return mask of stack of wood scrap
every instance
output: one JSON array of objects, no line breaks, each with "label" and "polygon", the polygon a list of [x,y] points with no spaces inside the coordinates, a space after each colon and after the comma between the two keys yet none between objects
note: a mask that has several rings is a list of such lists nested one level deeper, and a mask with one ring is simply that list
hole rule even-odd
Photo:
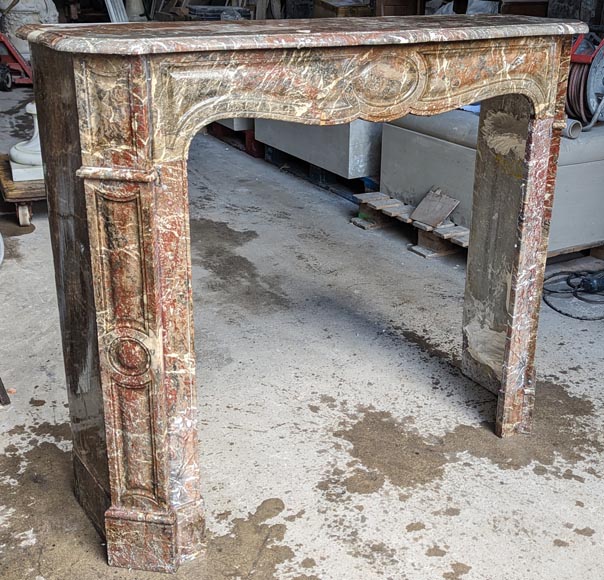
[{"label": "stack of wood scrap", "polygon": [[418,236],[417,244],[412,245],[409,249],[426,258],[441,256],[457,252],[460,248],[468,248],[470,229],[456,225],[448,218],[460,202],[444,193],[439,189],[433,187],[416,207],[386,195],[380,192],[358,194],[354,196],[359,202],[359,215],[352,220],[354,224],[365,229],[373,229],[393,225],[398,222],[412,225],[416,228]]}]

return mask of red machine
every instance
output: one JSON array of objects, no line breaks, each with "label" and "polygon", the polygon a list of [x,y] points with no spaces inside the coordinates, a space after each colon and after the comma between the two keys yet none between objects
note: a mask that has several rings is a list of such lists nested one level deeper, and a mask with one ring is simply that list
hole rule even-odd
[{"label": "red machine", "polygon": [[604,121],[604,39],[593,33],[586,35],[582,34],[578,36],[572,48],[568,87],[566,111],[568,116],[578,120],[587,127],[583,130],[588,130],[599,121]]},{"label": "red machine", "polygon": [[14,46],[5,34],[0,33],[0,90],[6,91],[11,90],[13,84],[22,85],[33,85],[33,79],[31,67]]}]

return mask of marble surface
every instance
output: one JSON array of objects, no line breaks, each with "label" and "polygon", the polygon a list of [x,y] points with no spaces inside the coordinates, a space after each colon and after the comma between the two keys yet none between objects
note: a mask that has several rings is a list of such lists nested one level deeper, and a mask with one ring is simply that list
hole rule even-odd
[{"label": "marble surface", "polygon": [[[259,117],[313,124],[338,124],[357,119],[385,121],[410,113],[430,115],[484,100],[475,214],[487,216],[472,226],[461,367],[466,375],[499,394],[495,431],[502,436],[531,432],[534,395],[534,358],[540,296],[570,54],[570,34],[586,30],[584,24],[525,17],[359,18],[310,21],[216,23],[165,23],[27,28],[21,32],[31,41],[62,320],[66,369],[72,395],[72,422],[81,424],[89,418],[79,416],[82,391],[103,400],[103,417],[93,416],[94,426],[106,433],[106,459],[90,460],[90,446],[74,443],[77,497],[106,538],[109,563],[120,567],[172,572],[201,551],[204,525],[196,421],[195,359],[187,171],[188,148],[194,136],[210,122],[227,117]],[[108,481],[101,481],[95,474],[108,472]]]},{"label": "marble surface", "polygon": [[431,16],[254,21],[228,22],[169,22],[81,25],[27,26],[19,31],[20,36],[32,43],[39,43],[59,51],[78,53],[123,54],[135,55],[201,51],[333,47],[372,45],[392,45],[538,36],[567,35],[588,32],[588,26],[580,21],[551,19],[523,16],[456,15],[443,17]]}]

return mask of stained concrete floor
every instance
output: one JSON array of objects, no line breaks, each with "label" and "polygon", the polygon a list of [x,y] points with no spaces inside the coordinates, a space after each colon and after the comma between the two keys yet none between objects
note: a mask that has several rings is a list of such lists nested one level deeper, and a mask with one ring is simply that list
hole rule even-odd
[{"label": "stained concrete floor", "polygon": [[[198,368],[200,443],[207,517],[207,537],[203,556],[181,568],[175,579],[406,580],[601,579],[604,566],[603,450],[602,322],[579,322],[543,309],[538,356],[538,387],[536,435],[501,441],[493,436],[494,397],[462,376],[458,369],[464,264],[462,256],[429,262],[405,250],[406,237],[397,230],[366,232],[349,224],[354,205],[206,136],[196,137],[190,152],[190,189]],[[0,228],[6,239],[7,257],[0,269],[0,376],[13,393],[11,406],[0,410],[0,575],[5,580],[137,579],[160,578],[158,574],[108,568],[102,543],[71,492],[70,439],[48,227],[44,207],[36,207],[35,230],[18,231],[11,216],[0,216]],[[0,97],[0,146],[3,151],[22,136],[28,120],[19,112],[29,94],[22,89]]]}]

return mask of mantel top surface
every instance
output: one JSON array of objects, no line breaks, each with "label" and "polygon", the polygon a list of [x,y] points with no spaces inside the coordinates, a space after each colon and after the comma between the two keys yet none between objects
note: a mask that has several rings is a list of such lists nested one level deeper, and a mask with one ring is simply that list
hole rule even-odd
[{"label": "mantel top surface", "polygon": [[588,31],[587,25],[578,21],[549,19],[521,16],[460,16],[443,17],[431,16],[252,21],[220,22],[160,22],[86,25],[32,25],[23,27],[19,32],[21,36],[33,43],[42,44],[59,51],[78,53],[117,54],[129,55],[231,50],[338,47],[347,46],[407,44],[535,36],[569,35]]}]

